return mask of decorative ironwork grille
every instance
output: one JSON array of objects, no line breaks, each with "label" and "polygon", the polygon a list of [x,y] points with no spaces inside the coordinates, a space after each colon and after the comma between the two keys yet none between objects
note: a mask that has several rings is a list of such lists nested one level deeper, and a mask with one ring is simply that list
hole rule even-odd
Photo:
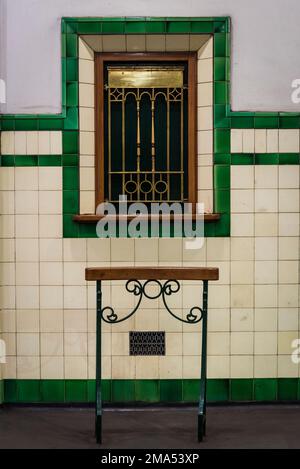
[{"label": "decorative ironwork grille", "polygon": [[130,355],[165,355],[165,332],[160,331],[150,332],[146,331],[140,332],[135,332],[131,331],[129,334],[130,350]]},{"label": "decorative ironwork grille", "polygon": [[128,202],[182,202],[187,199],[187,88],[184,84],[186,65],[163,65],[144,66],[130,65],[108,65],[106,71],[107,76],[105,108],[106,118],[105,185],[105,199],[112,202],[118,202],[121,194],[127,196]]}]

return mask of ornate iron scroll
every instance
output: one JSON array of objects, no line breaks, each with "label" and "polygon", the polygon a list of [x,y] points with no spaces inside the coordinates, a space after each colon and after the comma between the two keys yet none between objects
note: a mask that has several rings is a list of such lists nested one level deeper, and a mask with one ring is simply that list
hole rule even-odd
[{"label": "ornate iron scroll", "polygon": [[[169,314],[178,320],[184,323],[196,323],[200,322],[203,316],[203,310],[197,306],[192,307],[188,312],[184,318],[177,316],[170,308],[167,303],[167,298],[176,293],[180,290],[180,285],[178,281],[170,279],[162,283],[155,279],[148,280],[143,283],[136,279],[131,279],[126,282],[126,290],[138,298],[137,302],[133,310],[129,314],[124,317],[120,318],[113,308],[109,306],[104,307],[100,311],[101,318],[107,323],[109,324],[122,322],[128,319],[136,313],[141,303],[143,296],[149,299],[156,299],[161,296],[164,305]],[[147,291],[147,287],[152,284],[157,285],[158,287],[158,293],[151,294]]]}]

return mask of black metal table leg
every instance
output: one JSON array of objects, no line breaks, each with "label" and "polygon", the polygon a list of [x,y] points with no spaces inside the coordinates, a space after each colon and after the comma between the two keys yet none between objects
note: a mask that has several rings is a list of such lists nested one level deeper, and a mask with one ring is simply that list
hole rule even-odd
[{"label": "black metal table leg", "polygon": [[101,383],[101,359],[102,361],[101,352],[102,354],[101,345],[101,319],[102,297],[101,282],[99,279],[96,283],[96,412],[95,429],[96,439],[97,443],[102,444],[102,406]]},{"label": "black metal table leg", "polygon": [[202,309],[203,313],[202,322],[202,346],[201,367],[200,390],[199,402],[198,415],[198,441],[201,442],[206,432],[206,383],[207,361],[207,313],[208,291],[208,281],[204,279],[203,284],[203,305]]}]

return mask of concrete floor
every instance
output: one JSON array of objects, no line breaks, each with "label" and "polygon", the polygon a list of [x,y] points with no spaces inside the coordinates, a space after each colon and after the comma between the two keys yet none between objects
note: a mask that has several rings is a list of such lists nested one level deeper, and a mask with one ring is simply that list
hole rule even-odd
[{"label": "concrete floor", "polygon": [[[165,449],[206,448],[300,448],[300,405],[246,405],[241,406],[225,406],[209,407],[207,411],[207,435],[203,443],[196,443],[196,421],[197,409],[193,407],[125,409],[105,409],[103,420],[103,441],[102,448],[141,448],[146,449],[161,448]],[[93,432],[94,424],[94,410],[90,408],[9,407],[0,409],[0,448],[100,448],[95,443]]]}]

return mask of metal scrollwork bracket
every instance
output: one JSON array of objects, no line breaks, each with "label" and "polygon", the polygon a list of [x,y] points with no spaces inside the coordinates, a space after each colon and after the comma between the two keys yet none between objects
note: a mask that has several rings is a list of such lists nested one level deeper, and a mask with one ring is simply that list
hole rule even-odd
[{"label": "metal scrollwork bracket", "polygon": [[[110,324],[123,322],[133,316],[137,311],[141,303],[143,296],[149,299],[155,299],[162,297],[163,304],[170,315],[176,319],[184,323],[193,324],[200,322],[203,317],[203,312],[202,308],[195,306],[190,309],[185,316],[181,317],[177,316],[169,307],[167,301],[168,297],[180,291],[180,283],[176,280],[169,279],[163,283],[155,279],[151,279],[146,281],[142,284],[138,279],[131,279],[126,282],[125,287],[127,291],[137,297],[137,302],[133,310],[129,314],[124,317],[120,318],[113,308],[108,305],[100,310],[100,314],[103,321]],[[148,287],[155,284],[158,288],[158,292],[153,294],[149,294]]]}]

